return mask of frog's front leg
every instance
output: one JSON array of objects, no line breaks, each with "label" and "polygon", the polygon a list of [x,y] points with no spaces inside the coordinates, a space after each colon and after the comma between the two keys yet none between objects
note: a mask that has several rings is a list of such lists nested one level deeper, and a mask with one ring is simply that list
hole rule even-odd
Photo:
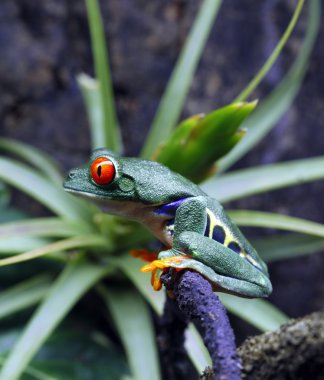
[{"label": "frog's front leg", "polygon": [[141,269],[144,272],[152,272],[151,282],[154,289],[158,291],[161,287],[160,275],[162,270],[169,267],[175,266],[189,258],[183,251],[180,237],[182,233],[190,231],[203,235],[206,227],[207,216],[206,215],[206,209],[207,203],[206,198],[202,196],[190,198],[182,203],[177,209],[174,220],[174,225],[173,244],[171,249],[161,251],[157,260],[152,261],[152,263],[148,264]]},{"label": "frog's front leg", "polygon": [[206,224],[207,219],[206,210],[207,203],[206,198],[201,196],[197,197],[190,198],[182,203],[178,208],[175,215],[174,221],[174,225],[173,244],[171,249],[160,252],[158,258],[161,259],[169,258],[183,254],[182,249],[183,248],[181,242],[180,237],[183,232],[189,231],[204,235]]}]

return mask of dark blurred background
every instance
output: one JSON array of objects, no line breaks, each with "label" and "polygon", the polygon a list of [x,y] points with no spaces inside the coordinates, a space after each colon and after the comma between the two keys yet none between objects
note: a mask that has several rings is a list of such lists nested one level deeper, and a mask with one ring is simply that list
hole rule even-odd
[{"label": "dark blurred background", "polygon": [[[87,161],[90,150],[88,122],[75,77],[80,72],[93,73],[90,42],[84,2],[63,0],[0,0],[0,134],[32,144],[43,149],[58,160],[64,170]],[[163,0],[158,1],[132,0],[106,0],[101,2],[106,31],[119,119],[127,155],[135,155],[139,152],[166,83],[201,2],[196,0]],[[202,112],[207,112],[231,102],[250,80],[271,52],[287,25],[296,4],[293,0],[236,1],[226,0],[222,6],[201,61],[183,112],[183,117]],[[293,106],[266,139],[239,163],[238,168],[320,155],[324,153],[324,52],[323,43],[324,29],[322,25],[303,86]],[[293,318],[324,307],[324,257],[322,252],[293,260],[272,264],[269,269],[275,286],[271,301]],[[324,183],[321,181],[245,199],[230,206],[272,211],[305,218],[324,223]],[[304,35],[307,6],[283,54],[253,97],[262,100],[281,79],[291,65],[300,47]],[[23,197],[14,197],[15,204],[31,212],[39,212],[37,205]],[[232,321],[239,329],[246,328],[247,333],[254,332],[237,320]]]}]

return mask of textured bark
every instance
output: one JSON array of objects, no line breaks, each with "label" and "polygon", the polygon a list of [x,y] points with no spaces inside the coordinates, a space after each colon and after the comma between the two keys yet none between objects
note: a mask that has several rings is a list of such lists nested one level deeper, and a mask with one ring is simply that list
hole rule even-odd
[{"label": "textured bark", "polygon": [[255,380],[261,379],[266,380],[270,379],[283,380],[291,379],[298,380],[319,380],[324,378],[324,312],[317,312],[303,318],[291,321],[276,331],[267,333],[247,339],[238,351],[243,366],[242,373],[242,379]]}]

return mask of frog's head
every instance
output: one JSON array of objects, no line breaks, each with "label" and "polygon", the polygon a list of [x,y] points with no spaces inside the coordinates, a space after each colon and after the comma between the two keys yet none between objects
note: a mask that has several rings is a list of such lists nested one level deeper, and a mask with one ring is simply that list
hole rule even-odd
[{"label": "frog's head", "polygon": [[136,184],[132,175],[124,173],[122,159],[114,153],[105,149],[97,149],[91,154],[90,162],[82,167],[72,169],[65,180],[63,185],[65,190],[78,196],[88,198],[92,198],[96,203],[106,202],[117,200],[133,200],[136,189]]},{"label": "frog's head", "polygon": [[78,168],[72,169],[69,173],[64,183],[65,190],[79,196],[89,198],[111,210],[115,205],[116,201],[127,201],[145,204],[162,204],[170,201],[177,197],[186,197],[194,195],[199,191],[196,186],[181,176],[171,171],[166,167],[156,162],[148,161],[136,158],[122,157],[106,149],[97,149],[92,153],[90,161],[88,165]]}]

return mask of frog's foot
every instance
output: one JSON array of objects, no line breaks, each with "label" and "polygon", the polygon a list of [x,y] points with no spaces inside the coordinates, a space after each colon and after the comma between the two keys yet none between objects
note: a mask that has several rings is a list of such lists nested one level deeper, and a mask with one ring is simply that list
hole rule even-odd
[{"label": "frog's foot", "polygon": [[151,262],[157,259],[158,255],[158,253],[153,251],[150,251],[146,249],[134,249],[130,251],[130,255],[133,257],[142,259],[144,261]]},{"label": "frog's foot", "polygon": [[185,255],[178,255],[176,256],[168,257],[152,261],[151,263],[147,264],[141,268],[141,271],[146,273],[151,271],[151,284],[156,291],[160,290],[162,286],[161,277],[162,273],[168,268],[173,267],[178,271],[186,269],[178,266],[185,261],[191,258]]}]

